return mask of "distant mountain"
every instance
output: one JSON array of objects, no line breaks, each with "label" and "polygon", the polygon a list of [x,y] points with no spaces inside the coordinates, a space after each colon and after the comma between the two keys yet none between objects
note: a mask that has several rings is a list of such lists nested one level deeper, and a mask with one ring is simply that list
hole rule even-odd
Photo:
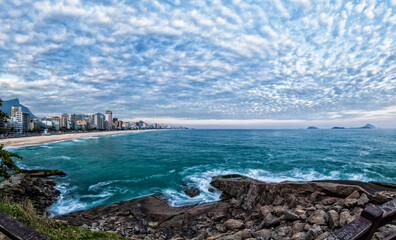
[{"label": "distant mountain", "polygon": [[361,129],[376,129],[376,127],[375,126],[370,124],[366,124],[365,126],[358,128]]},{"label": "distant mountain", "polygon": [[10,115],[10,110],[11,106],[21,106],[22,108],[22,112],[28,113],[30,116],[30,118],[37,118],[28,108],[21,104],[20,103],[18,98],[14,99],[13,99],[5,101],[2,102],[2,107],[1,105],[0,110],[6,113],[8,114],[6,115]]},{"label": "distant mountain", "polygon": [[310,126],[306,129],[319,129],[319,128],[314,126]]},{"label": "distant mountain", "polygon": [[365,126],[361,127],[354,127],[350,128],[340,127],[334,127],[331,129],[376,129],[376,128],[375,126],[370,124],[366,124]]}]

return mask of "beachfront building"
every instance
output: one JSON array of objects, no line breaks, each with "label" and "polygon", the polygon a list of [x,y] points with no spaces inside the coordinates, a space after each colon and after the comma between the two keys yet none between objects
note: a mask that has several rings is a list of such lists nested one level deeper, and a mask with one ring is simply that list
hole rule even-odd
[{"label": "beachfront building", "polygon": [[59,125],[61,129],[64,128],[68,129],[70,128],[69,121],[69,115],[67,113],[63,113],[65,114],[62,114],[60,120]]},{"label": "beachfront building", "polygon": [[29,131],[30,116],[29,113],[27,113],[23,112],[22,115],[22,128],[23,132],[25,132]]},{"label": "beachfront building", "polygon": [[97,113],[92,115],[92,128],[97,128],[95,129],[101,130],[105,129],[105,117],[104,115],[100,113]]},{"label": "beachfront building", "polygon": [[106,111],[105,112],[105,119],[108,123],[106,127],[107,130],[111,130],[112,129],[113,121],[112,115],[112,111],[108,110]]},{"label": "beachfront building", "polygon": [[128,122],[123,122],[122,125],[122,129],[127,129],[125,130],[130,129],[130,123]]}]

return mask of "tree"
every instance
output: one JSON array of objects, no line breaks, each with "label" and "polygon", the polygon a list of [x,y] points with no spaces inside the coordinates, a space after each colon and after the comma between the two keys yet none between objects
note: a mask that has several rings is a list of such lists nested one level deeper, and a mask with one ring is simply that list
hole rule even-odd
[{"label": "tree", "polygon": [[3,178],[8,178],[10,175],[10,173],[18,172],[20,170],[18,166],[17,167],[12,159],[12,157],[16,157],[17,158],[22,159],[22,157],[15,153],[9,152],[5,150],[3,150],[3,145],[0,145],[0,177]]},{"label": "tree", "polygon": [[[3,150],[3,145],[0,145],[0,178],[8,178],[10,175],[10,173],[17,172],[19,171],[19,167],[15,165],[14,160],[13,162],[12,157],[16,157],[17,158],[22,159],[22,157],[15,153],[9,152],[5,150]],[[0,110],[0,121],[1,121],[5,122],[8,117],[6,113]],[[0,98],[0,108],[2,105],[2,101]]]}]

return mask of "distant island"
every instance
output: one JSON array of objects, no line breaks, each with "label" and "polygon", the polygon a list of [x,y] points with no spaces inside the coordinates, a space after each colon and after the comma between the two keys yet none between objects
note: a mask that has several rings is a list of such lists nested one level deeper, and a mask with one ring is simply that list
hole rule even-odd
[{"label": "distant island", "polygon": [[314,126],[310,126],[306,129],[319,129],[319,128]]},{"label": "distant island", "polygon": [[361,127],[354,127],[350,128],[340,127],[337,126],[332,128],[333,129],[375,129],[377,128],[373,125],[371,124],[367,124]]}]

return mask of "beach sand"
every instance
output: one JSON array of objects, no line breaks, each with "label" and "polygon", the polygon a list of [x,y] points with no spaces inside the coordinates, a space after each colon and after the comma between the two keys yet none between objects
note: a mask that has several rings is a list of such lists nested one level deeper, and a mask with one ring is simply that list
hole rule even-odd
[{"label": "beach sand", "polygon": [[37,136],[26,137],[14,138],[0,139],[0,145],[2,144],[7,147],[8,146],[18,146],[31,145],[35,145],[53,142],[61,141],[70,139],[87,137],[103,135],[114,134],[119,134],[131,132],[135,131],[137,130],[126,130],[124,131],[112,131],[98,132],[76,133],[71,133],[55,135]]}]

